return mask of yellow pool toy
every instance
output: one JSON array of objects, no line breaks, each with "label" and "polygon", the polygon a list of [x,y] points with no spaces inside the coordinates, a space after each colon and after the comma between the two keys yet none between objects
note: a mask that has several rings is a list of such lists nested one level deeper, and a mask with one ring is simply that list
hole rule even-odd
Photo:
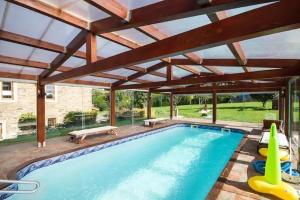
[{"label": "yellow pool toy", "polygon": [[[281,162],[282,161],[288,161],[289,159],[289,150],[287,149],[279,149],[279,154]],[[263,157],[267,157],[268,152],[268,148],[260,148],[258,151],[260,155],[265,156]]]},{"label": "yellow pool toy", "polygon": [[298,200],[299,198],[296,190],[287,183],[282,182],[281,175],[280,156],[277,138],[277,134],[276,125],[273,123],[271,127],[270,134],[267,156],[265,172],[265,176],[257,176],[251,177],[248,181],[248,185],[254,190],[258,192],[274,195],[275,196],[285,200]]}]

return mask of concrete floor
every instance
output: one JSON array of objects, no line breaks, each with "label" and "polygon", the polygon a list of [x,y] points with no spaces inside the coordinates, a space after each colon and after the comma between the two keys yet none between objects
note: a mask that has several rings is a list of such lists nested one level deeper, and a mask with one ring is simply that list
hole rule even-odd
[{"label": "concrete floor", "polygon": [[[249,199],[276,199],[273,197],[257,194],[248,187],[247,182],[248,178],[257,174],[250,165],[253,160],[262,159],[256,152],[256,146],[258,142],[259,127],[252,124],[245,124],[245,125],[238,123],[218,122],[218,124],[230,127],[239,128],[249,132],[245,137],[243,141],[230,160],[222,174],[209,194],[207,198],[212,200],[217,199],[223,200],[228,199],[228,200]],[[67,141],[68,137],[60,137],[47,140],[47,144],[46,148],[37,148],[35,142],[22,143],[8,146],[0,147],[0,179],[12,178],[12,170],[17,168],[36,159],[40,159],[63,153],[63,152],[70,151],[105,142],[114,139],[123,137],[152,129],[152,128],[140,126],[124,126],[120,128],[118,136],[106,135],[86,139],[85,143],[79,144],[75,144]],[[182,122],[187,120],[180,120],[176,119],[155,127],[158,128],[172,124]]]}]

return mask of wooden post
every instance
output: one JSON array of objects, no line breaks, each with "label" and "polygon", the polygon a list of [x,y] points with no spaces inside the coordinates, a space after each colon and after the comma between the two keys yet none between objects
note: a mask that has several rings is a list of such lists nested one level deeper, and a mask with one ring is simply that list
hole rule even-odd
[{"label": "wooden post", "polygon": [[217,106],[217,102],[216,89],[214,89],[212,95],[213,112],[212,115],[213,113],[212,119],[212,123],[215,124],[216,124],[217,117],[217,113],[215,112],[217,112],[216,108]]},{"label": "wooden post", "polygon": [[115,90],[111,88],[110,95],[110,124],[111,126],[115,126],[116,124],[116,120],[115,105]]},{"label": "wooden post", "polygon": [[87,35],[86,40],[86,63],[89,64],[93,62],[97,61],[97,48],[96,35],[93,34],[89,32]]},{"label": "wooden post", "polygon": [[283,90],[279,90],[279,100],[278,104],[279,114],[279,120],[284,120],[284,92]]},{"label": "wooden post", "polygon": [[170,118],[172,121],[174,114],[173,115],[174,112],[174,97],[173,93],[170,93]]},{"label": "wooden post", "polygon": [[147,119],[151,119],[151,113],[152,103],[151,92],[148,92],[147,99]]},{"label": "wooden post", "polygon": [[284,95],[285,98],[284,103],[285,106],[284,111],[284,122],[285,128],[284,126],[286,136],[290,135],[289,134],[289,120],[290,122],[289,115],[289,88],[288,83],[286,87],[285,86]]},{"label": "wooden post", "polygon": [[173,70],[172,65],[167,65],[167,81],[169,82],[173,80]]},{"label": "wooden post", "polygon": [[44,147],[46,146],[45,137],[45,85],[41,85],[39,81],[37,83],[36,89],[37,87],[37,143],[38,147]]}]

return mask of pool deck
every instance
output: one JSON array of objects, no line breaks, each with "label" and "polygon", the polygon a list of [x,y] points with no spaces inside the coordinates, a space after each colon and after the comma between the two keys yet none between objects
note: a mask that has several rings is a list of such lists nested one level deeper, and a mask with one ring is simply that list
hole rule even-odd
[{"label": "pool deck", "polygon": [[[262,159],[256,152],[256,147],[258,140],[259,127],[250,124],[246,125],[239,123],[234,123],[218,122],[218,125],[223,125],[228,127],[237,128],[247,131],[247,133],[232,157],[208,196],[207,199],[212,200],[216,199],[225,200],[267,199],[276,199],[273,197],[256,193],[248,187],[247,182],[248,178],[257,174],[250,165],[253,160]],[[6,179],[14,177],[15,169],[25,165],[34,161],[71,151],[102,143],[131,135],[148,131],[154,129],[149,127],[139,126],[121,126],[118,136],[102,134],[96,137],[86,139],[84,143],[80,144],[75,144],[67,141],[68,137],[61,137],[48,139],[46,148],[37,148],[35,142],[28,142],[5,146],[0,146],[0,179]],[[154,128],[159,128],[178,123],[187,122],[185,119],[180,120],[176,119],[157,126]]]}]

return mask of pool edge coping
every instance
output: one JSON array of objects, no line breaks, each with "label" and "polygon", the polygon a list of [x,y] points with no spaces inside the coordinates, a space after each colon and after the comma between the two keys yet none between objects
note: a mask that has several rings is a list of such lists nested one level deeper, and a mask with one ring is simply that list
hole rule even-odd
[{"label": "pool edge coping", "polygon": [[[139,137],[128,141],[130,141],[137,139],[157,133],[161,129],[167,129],[173,126],[175,127],[179,125],[196,125],[206,127],[213,130],[224,128],[229,128],[235,132],[238,132],[243,135],[243,136],[235,150],[230,157],[228,161],[221,172],[218,178],[207,195],[206,198],[210,195],[212,191],[215,187],[218,182],[223,182],[219,179],[223,177],[227,178],[233,166],[229,166],[231,160],[236,160],[236,152],[240,150],[245,142],[249,133],[250,132],[239,128],[235,128],[227,125],[209,124],[203,123],[181,122],[176,122],[173,124],[169,124],[165,126],[149,129],[151,130],[146,130],[117,138],[113,138],[106,141],[96,143],[78,147],[64,151],[33,159],[25,162],[19,165],[13,169],[9,171],[7,175],[8,179],[15,180],[19,180],[18,176],[18,172],[30,166],[31,165],[40,161],[46,160],[67,154],[73,153],[84,149],[87,149],[110,143],[137,136],[141,136]],[[0,189],[3,189],[13,185],[11,184],[0,184]],[[113,146],[127,142],[126,140],[125,142],[117,143],[113,145],[97,150],[98,151]],[[147,133],[149,134],[143,136],[141,135]],[[23,177],[30,173],[30,172],[23,176]],[[78,155],[77,157],[82,156],[82,155]],[[156,133],[150,133],[154,131]],[[85,155],[90,154],[88,153],[83,155]],[[74,158],[69,158],[68,160]],[[93,151],[92,153],[97,151]],[[64,161],[59,161],[62,162]]]}]

